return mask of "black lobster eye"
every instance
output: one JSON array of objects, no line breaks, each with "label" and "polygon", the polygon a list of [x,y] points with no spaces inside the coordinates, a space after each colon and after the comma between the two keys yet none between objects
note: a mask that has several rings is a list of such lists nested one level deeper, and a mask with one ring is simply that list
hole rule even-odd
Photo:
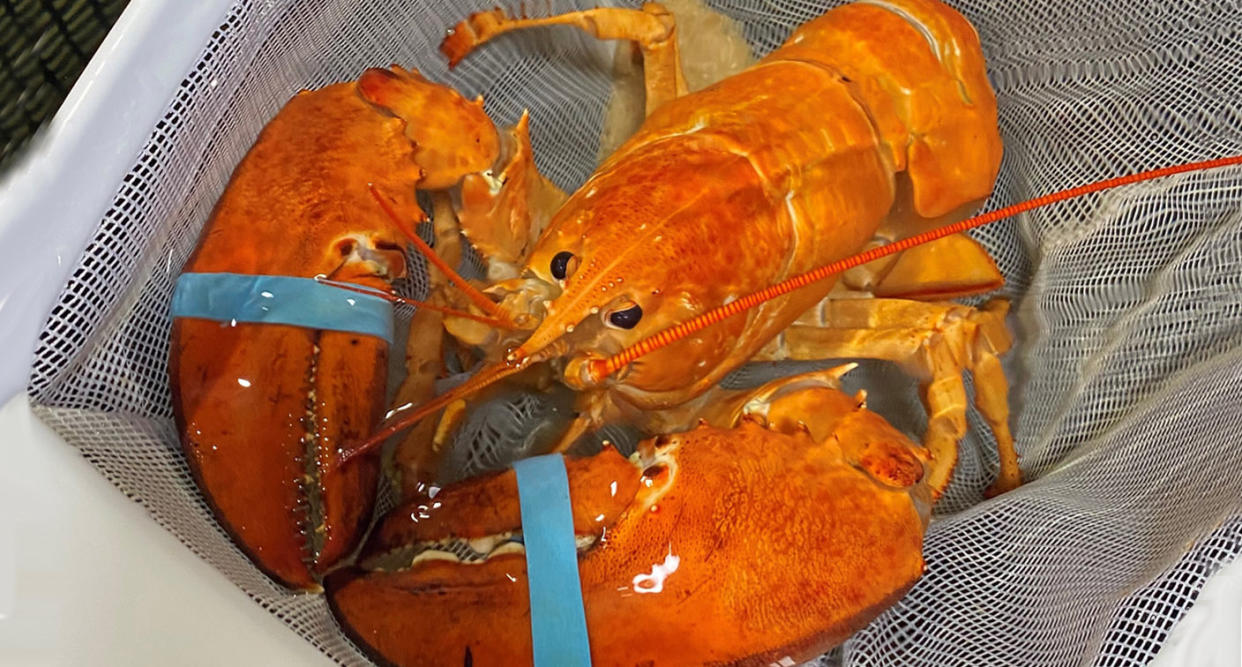
[{"label": "black lobster eye", "polygon": [[573,253],[566,251],[560,251],[552,259],[550,265],[550,270],[554,278],[558,280],[564,280],[568,274],[570,262],[574,257]]},{"label": "black lobster eye", "polygon": [[642,316],[642,311],[641,307],[637,305],[625,309],[612,312],[608,317],[610,323],[614,326],[624,329],[632,329],[640,320]]}]

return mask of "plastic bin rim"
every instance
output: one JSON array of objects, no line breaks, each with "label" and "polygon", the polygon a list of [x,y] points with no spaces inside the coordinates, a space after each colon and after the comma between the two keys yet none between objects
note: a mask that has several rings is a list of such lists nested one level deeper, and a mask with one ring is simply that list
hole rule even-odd
[{"label": "plastic bin rim", "polygon": [[0,356],[0,404],[26,386],[38,334],[84,249],[115,196],[121,180],[129,172],[175,92],[205,48],[214,30],[223,23],[233,0],[132,0],[112,27],[49,124],[28,145],[23,156],[0,179],[0,345],[7,353]]}]

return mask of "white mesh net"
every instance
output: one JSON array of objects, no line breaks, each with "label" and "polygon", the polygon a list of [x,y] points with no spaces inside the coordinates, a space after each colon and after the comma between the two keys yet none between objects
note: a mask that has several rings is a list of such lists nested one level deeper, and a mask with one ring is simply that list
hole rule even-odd
[{"label": "white mesh net", "polygon": [[[1004,293],[1016,300],[1017,348],[1007,358],[1018,447],[1029,484],[994,501],[980,502],[997,465],[986,428],[975,412],[954,481],[927,536],[927,574],[908,596],[848,642],[837,657],[856,665],[1039,664],[1141,665],[1150,659],[1212,571],[1242,550],[1242,476],[1237,475],[1236,435],[1242,428],[1242,169],[1219,169],[1121,189],[1035,212],[977,233],[1008,278]],[[349,0],[237,2],[180,86],[67,285],[41,337],[29,388],[39,414],[162,525],[304,637],[342,664],[365,661],[336,628],[321,597],[286,594],[253,568],[218,527],[194,486],[176,443],[167,380],[168,305],[173,282],[227,178],[262,126],[296,90],[355,77],[364,67],[399,62],[486,99],[493,118],[511,124],[528,107],[539,167],[562,187],[573,188],[591,172],[609,83],[610,51],[570,29],[551,29],[498,40],[449,73],[435,49],[446,26],[490,2]],[[978,28],[999,102],[1005,161],[989,207],[1139,169],[1242,152],[1242,113],[1235,101],[1242,68],[1242,5],[1236,0],[1173,0],[1161,3],[961,0],[955,4]],[[794,26],[836,3],[726,0],[712,5],[738,20],[760,56],[775,47]],[[923,416],[908,391],[882,396],[871,396],[902,427],[918,432]],[[883,379],[894,372],[878,364],[856,381]],[[464,468],[494,465],[475,454]]]}]

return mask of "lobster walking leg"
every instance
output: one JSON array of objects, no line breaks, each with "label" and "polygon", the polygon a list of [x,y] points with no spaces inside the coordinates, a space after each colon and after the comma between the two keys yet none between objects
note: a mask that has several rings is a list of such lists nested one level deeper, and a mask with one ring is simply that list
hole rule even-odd
[{"label": "lobster walking leg", "polygon": [[978,332],[977,347],[987,349],[990,353],[976,355],[973,373],[976,383],[975,405],[989,425],[997,442],[1000,465],[998,477],[984,492],[989,498],[1020,487],[1022,480],[1012,434],[1009,427],[1008,385],[998,356],[1012,345],[1012,334],[1003,322],[1008,309],[1008,301],[994,300],[983,306],[992,316],[982,321]]},{"label": "lobster walking leg", "polygon": [[[399,387],[393,401],[394,406],[427,402],[434,394],[435,381],[444,373],[444,313],[421,307],[412,316],[405,353],[406,376]],[[408,497],[418,492],[429,481],[434,464],[434,437],[437,421],[429,419],[419,424],[404,436],[394,452],[395,468],[399,471],[403,497]],[[432,193],[435,248],[438,255],[450,266],[456,266],[461,258],[459,231],[448,195],[442,192]],[[450,299],[454,294],[445,275],[432,265],[427,270],[429,283],[427,301],[446,306],[452,305]]]},{"label": "lobster walking leg", "polygon": [[888,299],[828,299],[816,310],[790,328],[760,356],[770,360],[785,359],[867,358],[894,361],[920,382],[929,416],[924,442],[934,461],[928,484],[937,498],[949,483],[957,455],[957,442],[966,434],[966,396],[961,374],[965,369],[975,373],[977,404],[996,436],[1002,471],[989,493],[1004,491],[1021,483],[1008,422],[1007,385],[998,359],[1012,344],[1003,320],[1009,305],[1000,299],[981,310],[959,305]]},{"label": "lobster walking leg", "polygon": [[534,19],[508,17],[501,9],[474,14],[458,24],[441,45],[441,50],[450,59],[450,66],[455,65],[471,51],[494,37],[507,32],[526,28],[557,25],[575,26],[600,39],[617,39],[633,41],[644,55],[646,108],[648,114],[665,103],[685,94],[687,90],[679,56],[673,16],[667,9],[656,3],[646,3],[641,10],[614,8],[600,8]]}]

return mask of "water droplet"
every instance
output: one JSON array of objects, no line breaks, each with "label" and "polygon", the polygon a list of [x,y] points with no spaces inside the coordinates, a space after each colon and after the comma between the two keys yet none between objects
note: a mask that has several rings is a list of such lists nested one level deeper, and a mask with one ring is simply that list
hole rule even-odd
[{"label": "water droplet", "polygon": [[653,564],[651,573],[636,575],[632,581],[633,590],[638,593],[659,593],[663,590],[665,580],[678,570],[680,559],[671,553],[671,546],[668,554],[662,563]]}]

